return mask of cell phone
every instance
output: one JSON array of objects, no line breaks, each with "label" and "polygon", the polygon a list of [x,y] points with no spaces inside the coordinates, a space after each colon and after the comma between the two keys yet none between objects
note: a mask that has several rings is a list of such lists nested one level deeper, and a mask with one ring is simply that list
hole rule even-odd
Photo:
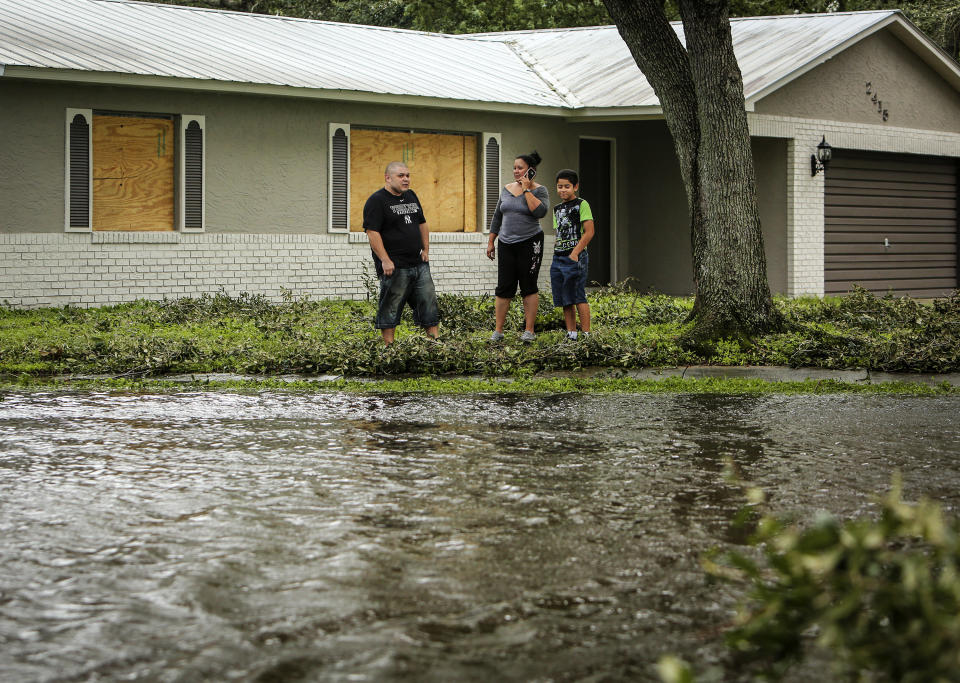
[{"label": "cell phone", "polygon": [[529,167],[526,173],[527,178],[532,180],[536,175],[536,169],[533,167]]}]

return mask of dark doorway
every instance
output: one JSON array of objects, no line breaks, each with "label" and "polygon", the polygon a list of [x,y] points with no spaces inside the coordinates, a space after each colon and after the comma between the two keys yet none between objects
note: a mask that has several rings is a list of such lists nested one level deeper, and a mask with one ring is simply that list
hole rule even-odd
[{"label": "dark doorway", "polygon": [[610,140],[580,138],[579,146],[580,174],[580,196],[588,201],[593,213],[595,222],[595,235],[589,246],[590,263],[588,275],[588,284],[609,284],[612,278],[611,262],[612,226],[611,216],[612,190],[612,180],[611,176],[613,144]]}]

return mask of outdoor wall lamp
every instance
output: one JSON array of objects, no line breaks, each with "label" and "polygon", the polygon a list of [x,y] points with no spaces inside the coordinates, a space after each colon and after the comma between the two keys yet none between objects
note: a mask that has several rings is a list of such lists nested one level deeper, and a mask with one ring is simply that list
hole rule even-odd
[{"label": "outdoor wall lamp", "polygon": [[818,172],[825,171],[832,157],[832,149],[823,136],[822,142],[817,145],[816,155],[811,155],[811,175],[816,176]]}]

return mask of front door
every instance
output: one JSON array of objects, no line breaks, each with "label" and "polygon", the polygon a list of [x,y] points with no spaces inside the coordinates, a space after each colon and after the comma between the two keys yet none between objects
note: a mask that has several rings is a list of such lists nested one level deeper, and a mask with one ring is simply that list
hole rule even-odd
[{"label": "front door", "polygon": [[581,138],[579,147],[580,169],[580,189],[579,196],[588,201],[594,215],[595,235],[588,248],[590,263],[588,275],[588,284],[608,285],[612,279],[611,259],[612,237],[611,205],[612,201],[612,141],[608,140]]}]

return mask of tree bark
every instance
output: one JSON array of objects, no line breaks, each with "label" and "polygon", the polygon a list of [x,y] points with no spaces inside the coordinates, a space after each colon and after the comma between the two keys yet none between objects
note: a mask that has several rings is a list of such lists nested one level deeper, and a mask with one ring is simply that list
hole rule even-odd
[{"label": "tree bark", "polygon": [[724,337],[748,338],[777,328],[782,323],[770,296],[756,194],[756,184],[743,93],[742,76],[734,55],[727,0],[678,0],[687,44],[685,49],[664,15],[662,0],[604,0],[625,42],[659,98],[675,147],[688,200],[695,293],[695,304],[685,339],[693,345]]}]

